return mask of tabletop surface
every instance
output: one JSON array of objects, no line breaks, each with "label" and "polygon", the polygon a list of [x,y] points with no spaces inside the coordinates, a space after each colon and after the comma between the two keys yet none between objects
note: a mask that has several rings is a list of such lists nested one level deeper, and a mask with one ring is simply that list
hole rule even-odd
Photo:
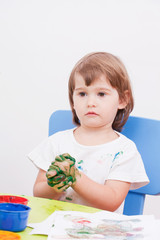
[{"label": "tabletop surface", "polygon": [[[40,222],[44,220],[56,210],[57,211],[76,211],[89,212],[91,213],[99,211],[98,209],[80,205],[75,204],[71,203],[54,200],[47,199],[43,198],[39,198],[30,196],[21,196],[26,198],[29,200],[28,205],[31,209],[29,216],[28,222],[31,223],[36,223]],[[33,229],[28,227],[23,231],[18,233],[21,237],[22,240],[43,240],[47,239],[48,236],[44,235],[29,235],[29,234],[32,230]]]}]

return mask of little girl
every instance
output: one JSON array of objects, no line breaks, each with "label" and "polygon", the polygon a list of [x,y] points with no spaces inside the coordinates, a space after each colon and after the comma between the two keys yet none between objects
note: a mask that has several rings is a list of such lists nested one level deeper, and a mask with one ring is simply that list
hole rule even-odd
[{"label": "little girl", "polygon": [[123,203],[127,194],[130,189],[135,189],[146,185],[149,181],[145,171],[142,159],[134,143],[129,139],[120,133],[124,124],[125,124],[134,105],[131,87],[127,72],[122,62],[114,55],[104,52],[95,52],[85,56],[76,64],[71,73],[69,81],[69,97],[71,108],[73,115],[73,122],[78,126],[73,129],[59,132],[54,134],[46,139],[34,150],[29,155],[29,159],[40,169],[34,187],[34,196],[56,199],[90,206],[110,211],[123,212]]}]

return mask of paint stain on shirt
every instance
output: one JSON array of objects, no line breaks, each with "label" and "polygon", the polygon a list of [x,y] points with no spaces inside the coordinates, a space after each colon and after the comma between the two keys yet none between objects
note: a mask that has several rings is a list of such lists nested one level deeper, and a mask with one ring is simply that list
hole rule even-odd
[{"label": "paint stain on shirt", "polygon": [[111,168],[112,168],[115,161],[122,155],[123,155],[123,151],[120,151],[115,154],[113,159],[112,162]]},{"label": "paint stain on shirt", "polygon": [[77,168],[82,171],[83,171],[83,167],[82,166],[84,162],[82,161],[84,160],[80,160],[78,163],[78,164]]},{"label": "paint stain on shirt", "polygon": [[83,162],[83,160],[81,160],[77,163],[80,164],[84,163]]}]

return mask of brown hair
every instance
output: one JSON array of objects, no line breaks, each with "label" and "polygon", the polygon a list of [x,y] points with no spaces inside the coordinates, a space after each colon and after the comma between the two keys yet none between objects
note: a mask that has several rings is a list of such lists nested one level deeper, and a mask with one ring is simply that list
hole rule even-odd
[{"label": "brown hair", "polygon": [[[110,83],[112,87],[116,89],[118,93],[121,100],[126,100],[128,105],[123,109],[118,109],[116,116],[113,122],[112,127],[114,130],[121,131],[129,116],[129,115],[133,109],[134,103],[131,86],[128,74],[126,69],[124,65],[119,58],[109,53],[103,52],[96,52],[87,55],[80,59],[73,69],[70,75],[68,86],[69,92],[69,99],[73,116],[73,121],[76,125],[80,125],[79,120],[73,107],[73,94],[75,87],[75,76],[77,73],[81,75],[85,82],[86,86],[89,86],[94,81],[101,75],[104,74],[106,78]],[[128,93],[128,99],[126,99],[126,90]]]}]

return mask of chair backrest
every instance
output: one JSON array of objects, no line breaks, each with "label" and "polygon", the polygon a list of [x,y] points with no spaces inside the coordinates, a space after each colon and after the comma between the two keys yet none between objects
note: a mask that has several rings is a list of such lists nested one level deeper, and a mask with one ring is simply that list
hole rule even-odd
[{"label": "chair backrest", "polygon": [[144,203],[146,194],[151,195],[155,195],[160,194],[160,157],[159,153],[160,143],[160,120],[155,120],[144,118],[130,116],[127,122],[124,127],[123,134],[129,138],[134,141],[142,157],[147,174],[149,178],[150,182],[149,184],[143,187],[136,190],[130,191],[129,192],[125,200],[124,211],[123,213],[127,215],[136,215],[143,214]]},{"label": "chair backrest", "polygon": [[[142,157],[145,167],[148,176],[150,180],[149,184],[143,187],[136,190],[129,191],[129,192],[125,200],[124,209],[123,213],[126,215],[136,215],[143,214],[144,203],[146,194],[153,195],[160,194],[160,157],[159,153],[160,143],[160,121],[156,120],[130,116],[128,120],[123,129],[122,133],[129,138],[134,141]],[[49,136],[56,132],[68,129],[75,127],[72,121],[72,114],[70,110],[59,110],[54,112],[51,116],[49,120]]]}]

